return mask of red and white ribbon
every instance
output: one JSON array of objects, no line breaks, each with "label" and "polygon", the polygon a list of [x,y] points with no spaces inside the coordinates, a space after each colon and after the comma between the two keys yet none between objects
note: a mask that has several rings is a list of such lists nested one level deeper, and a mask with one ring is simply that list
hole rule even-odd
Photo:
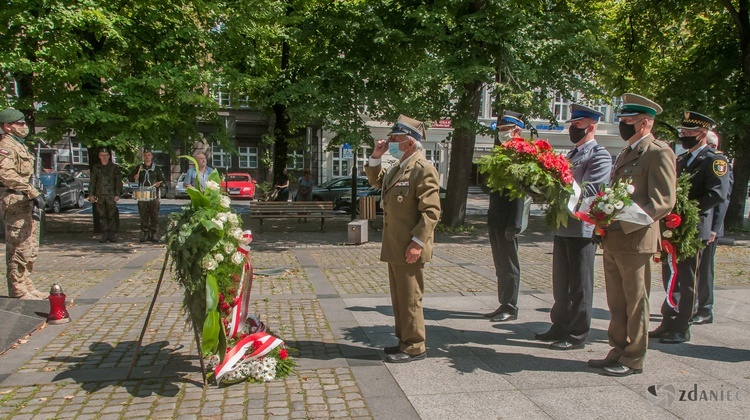
[{"label": "red and white ribbon", "polygon": [[252,240],[252,234],[250,230],[247,230],[242,233],[242,238],[238,247],[238,251],[244,255],[246,261],[242,269],[241,277],[242,285],[238,288],[234,306],[228,328],[227,336],[230,338],[235,338],[241,330],[243,324],[248,316],[253,276],[253,270],[249,255],[250,249],[248,245]]},{"label": "red and white ribbon", "polygon": [[[238,363],[244,359],[255,359],[264,356],[277,347],[283,345],[283,341],[264,332],[257,332],[242,339],[227,353],[222,364],[217,365],[214,370],[217,385],[219,384],[223,376],[233,370]],[[253,349],[252,353],[246,355],[247,350],[252,347],[255,340],[260,341],[261,345]]]},{"label": "red and white ribbon", "polygon": [[662,239],[662,248],[667,255],[666,261],[662,261],[662,264],[666,264],[669,270],[669,278],[665,287],[666,297],[666,301],[669,306],[676,311],[678,311],[678,306],[674,296],[677,279],[677,253],[675,248],[669,241]]}]

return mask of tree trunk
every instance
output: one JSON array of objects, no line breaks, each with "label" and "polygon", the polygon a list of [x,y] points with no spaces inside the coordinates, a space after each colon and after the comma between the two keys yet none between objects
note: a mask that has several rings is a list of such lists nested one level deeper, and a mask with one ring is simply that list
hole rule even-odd
[{"label": "tree trunk", "polygon": [[451,144],[451,148],[447,189],[447,193],[443,209],[442,222],[451,227],[455,227],[464,223],[465,217],[468,188],[470,181],[476,134],[476,126],[480,110],[480,102],[482,87],[482,81],[475,81],[463,85],[463,92],[459,99],[452,124],[454,128]]}]

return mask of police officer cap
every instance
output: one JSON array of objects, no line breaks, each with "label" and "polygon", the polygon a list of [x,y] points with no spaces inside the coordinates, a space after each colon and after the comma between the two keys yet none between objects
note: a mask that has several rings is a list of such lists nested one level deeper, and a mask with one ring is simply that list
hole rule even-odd
[{"label": "police officer cap", "polygon": [[24,119],[24,114],[18,110],[12,108],[8,108],[0,111],[0,123],[6,124],[7,123],[13,123]]},{"label": "police officer cap", "polygon": [[425,130],[424,123],[415,119],[410,118],[403,115],[400,115],[397,121],[391,129],[387,136],[398,135],[408,135],[418,141],[424,140],[425,136]]},{"label": "police officer cap", "polygon": [[503,111],[503,114],[496,127],[501,128],[517,126],[523,129],[526,128],[522,120],[524,117],[522,113],[511,111]]},{"label": "police officer cap", "polygon": [[682,129],[691,130],[700,128],[704,128],[710,130],[716,125],[715,121],[709,117],[698,113],[693,111],[684,111],[682,121],[678,129]]},{"label": "police officer cap", "polygon": [[600,118],[604,116],[603,112],[598,111],[586,106],[577,103],[573,103],[570,107],[571,114],[571,118],[565,121],[567,123],[580,120],[585,118],[589,118],[593,119],[598,122]]},{"label": "police officer cap", "polygon": [[653,101],[649,99],[639,95],[631,93],[626,93],[622,95],[622,104],[619,113],[615,115],[618,117],[625,117],[634,116],[640,114],[647,114],[651,116],[659,115],[662,111],[662,107],[657,104]]}]

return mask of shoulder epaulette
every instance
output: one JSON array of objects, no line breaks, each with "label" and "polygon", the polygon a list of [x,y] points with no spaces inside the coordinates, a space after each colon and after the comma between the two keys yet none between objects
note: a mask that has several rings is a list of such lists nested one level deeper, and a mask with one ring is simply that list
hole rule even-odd
[{"label": "shoulder epaulette", "polygon": [[661,148],[668,148],[670,147],[669,144],[661,140],[655,139],[654,140],[652,143],[656,145]]}]

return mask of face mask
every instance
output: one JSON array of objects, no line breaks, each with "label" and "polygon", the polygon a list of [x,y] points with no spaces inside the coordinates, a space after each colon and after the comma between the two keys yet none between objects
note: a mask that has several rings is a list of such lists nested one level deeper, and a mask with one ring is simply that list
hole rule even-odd
[{"label": "face mask", "polygon": [[569,137],[570,141],[574,144],[576,144],[583,139],[586,135],[586,128],[581,129],[571,125],[569,128]]},{"label": "face mask", "polygon": [[631,138],[636,134],[635,124],[628,124],[623,121],[620,121],[619,126],[619,132],[620,136],[623,140],[627,141]]},{"label": "face mask", "polygon": [[512,131],[510,130],[508,131],[504,131],[500,132],[500,140],[503,142],[510,140],[513,136],[512,135]]},{"label": "face mask", "polygon": [[15,135],[21,138],[26,138],[29,133],[29,127],[25,125],[21,126],[20,126],[13,131],[15,131]]},{"label": "face mask", "polygon": [[390,142],[389,145],[389,152],[393,157],[397,159],[401,159],[403,156],[404,152],[400,150],[399,145],[399,143],[395,142]]},{"label": "face mask", "polygon": [[681,144],[683,148],[687,150],[691,149],[696,146],[699,142],[699,141],[696,136],[686,136],[680,138]]}]

